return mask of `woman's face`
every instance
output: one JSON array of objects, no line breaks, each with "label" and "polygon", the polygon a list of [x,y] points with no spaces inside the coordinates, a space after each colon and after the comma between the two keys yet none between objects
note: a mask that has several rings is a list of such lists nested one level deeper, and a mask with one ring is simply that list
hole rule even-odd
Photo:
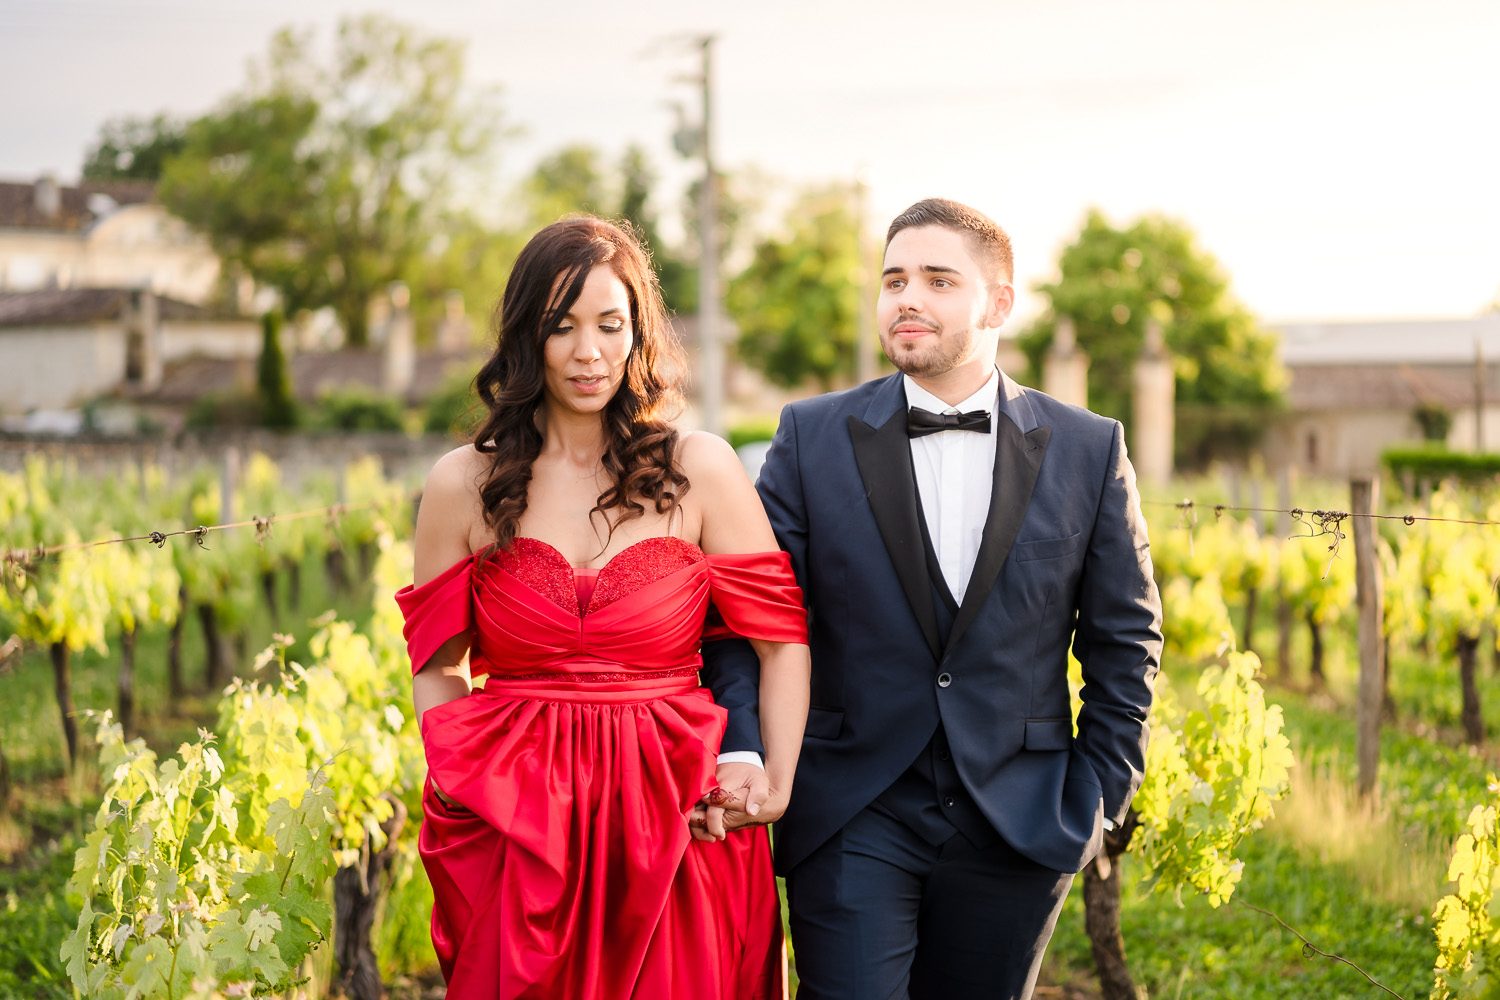
[{"label": "woman's face", "polygon": [[595,265],[588,274],[578,297],[566,314],[549,333],[544,344],[545,390],[549,404],[565,412],[584,414],[599,414],[617,391],[623,378],[634,335],[628,292],[625,286],[608,265]]}]

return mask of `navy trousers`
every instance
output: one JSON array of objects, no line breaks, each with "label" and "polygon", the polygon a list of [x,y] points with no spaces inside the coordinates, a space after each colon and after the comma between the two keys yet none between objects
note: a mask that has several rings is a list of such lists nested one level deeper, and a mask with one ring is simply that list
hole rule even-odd
[{"label": "navy trousers", "polygon": [[1031,996],[1044,952],[1074,876],[1040,866],[1011,848],[997,835],[975,839],[952,827],[939,844],[929,817],[914,815],[888,794],[860,813],[839,833],[786,875],[790,922],[802,1000],[1025,1000]]}]

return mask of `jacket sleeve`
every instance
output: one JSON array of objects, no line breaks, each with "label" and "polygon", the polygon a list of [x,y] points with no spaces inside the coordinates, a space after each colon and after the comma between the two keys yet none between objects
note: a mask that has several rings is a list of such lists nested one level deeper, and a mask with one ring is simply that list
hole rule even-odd
[{"label": "jacket sleeve", "polygon": [[1119,827],[1143,778],[1150,711],[1162,647],[1160,599],[1153,576],[1148,537],[1133,469],[1126,454],[1122,425],[1115,421],[1099,504],[1084,561],[1073,650],[1083,669],[1082,709],[1079,714],[1077,744],[1098,778],[1103,791],[1103,817]]}]

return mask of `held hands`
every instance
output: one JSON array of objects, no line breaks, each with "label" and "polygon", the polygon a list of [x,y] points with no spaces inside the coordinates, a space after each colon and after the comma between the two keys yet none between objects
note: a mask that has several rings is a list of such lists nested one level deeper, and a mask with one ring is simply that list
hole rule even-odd
[{"label": "held hands", "polygon": [[695,839],[709,842],[723,840],[729,831],[749,826],[769,824],[780,818],[787,806],[788,794],[772,787],[764,769],[748,763],[726,763],[718,766],[716,773],[717,787],[709,791],[695,807],[688,820],[690,831]]}]

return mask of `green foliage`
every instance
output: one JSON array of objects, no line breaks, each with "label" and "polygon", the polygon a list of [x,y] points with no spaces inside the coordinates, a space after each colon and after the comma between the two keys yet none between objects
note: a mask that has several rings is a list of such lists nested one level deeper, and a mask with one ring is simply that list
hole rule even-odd
[{"label": "green foliage", "polygon": [[348,387],[326,393],[318,399],[311,423],[315,429],[346,431],[402,431],[405,427],[405,416],[400,402],[392,397],[379,395],[363,388]]},{"label": "green foliage", "polygon": [[298,416],[285,355],[281,341],[282,315],[273,309],[262,316],[263,341],[257,367],[257,387],[262,421],[265,426],[277,429],[289,429],[296,425]]},{"label": "green foliage", "polygon": [[[1021,343],[1034,370],[1040,371],[1043,354],[1052,342],[1058,316],[1071,316],[1079,345],[1090,355],[1089,405],[1099,413],[1130,420],[1134,364],[1143,347],[1148,318],[1155,317],[1162,325],[1165,343],[1174,360],[1177,403],[1197,415],[1192,421],[1179,420],[1179,464],[1199,464],[1222,447],[1224,434],[1233,433],[1241,445],[1264,425],[1265,417],[1281,400],[1286,376],[1276,356],[1275,341],[1231,295],[1226,275],[1183,223],[1150,214],[1121,229],[1113,225],[1097,210],[1090,210],[1076,239],[1063,250],[1059,262],[1060,278],[1037,286],[1050,300],[1050,309],[1022,333]],[[1195,437],[1193,427],[1206,428]]]},{"label": "green foliage", "polygon": [[779,425],[779,417],[772,416],[745,420],[728,428],[726,436],[731,446],[737,449],[744,445],[759,442],[768,442],[772,440]]},{"label": "green foliage", "polygon": [[583,212],[598,215],[609,215],[615,201],[608,188],[601,154],[595,147],[575,143],[540,159],[523,184],[523,196],[529,210],[528,229],[538,229],[568,214]]},{"label": "green foliage", "polygon": [[[1433,913],[1438,952],[1434,968],[1435,979],[1432,996],[1436,1000],[1494,996],[1500,989],[1500,931],[1494,920],[1496,878],[1500,871],[1500,810],[1492,803],[1474,806],[1467,819],[1465,831],[1455,843],[1447,875],[1452,891],[1438,902]],[[1490,778],[1491,792],[1497,787],[1497,779]]]},{"label": "green foliage", "polygon": [[1428,441],[1440,443],[1446,442],[1452,425],[1453,415],[1447,408],[1435,403],[1422,403],[1413,409],[1413,418],[1421,429],[1423,438]]},{"label": "green foliage", "polygon": [[727,286],[726,306],[739,327],[738,351],[742,359],[779,386],[796,387],[813,381],[825,391],[841,381],[851,381],[855,372],[862,270],[859,223],[854,196],[846,187],[832,187],[805,193],[786,216],[787,236],[762,240],[755,248],[750,265]]},{"label": "green foliage", "polygon": [[455,373],[425,402],[423,417],[423,432],[431,434],[444,434],[459,440],[468,440],[483,419],[485,412],[476,392],[472,376],[464,373]]},{"label": "green foliage", "polygon": [[1455,452],[1439,446],[1393,448],[1383,451],[1381,458],[1382,464],[1397,480],[1413,480],[1418,484],[1430,484],[1451,478],[1467,484],[1481,484],[1493,482],[1500,473],[1500,453]]},{"label": "green foliage", "polygon": [[88,997],[149,998],[209,997],[224,991],[284,992],[298,981],[302,960],[330,933],[332,913],[322,894],[333,870],[333,856],[326,848],[333,798],[322,777],[304,775],[299,787],[265,805],[263,823],[245,824],[210,734],[179,748],[178,757],[161,763],[140,739],[126,743],[106,712],[99,725],[100,768],[108,780],[92,829],[77,852],[68,891],[81,907],[75,929],[58,951],[74,987]]},{"label": "green foliage", "polygon": [[1156,890],[1181,896],[1184,889],[1204,894],[1213,908],[1230,899],[1245,867],[1236,856],[1241,840],[1271,819],[1275,802],[1288,794],[1293,758],[1280,706],[1267,705],[1264,690],[1255,678],[1261,664],[1254,653],[1230,652],[1224,664],[1206,667],[1196,683],[1199,706],[1183,712],[1160,683],[1153,713],[1145,782],[1133,805],[1142,825],[1130,847],[1143,861]]},{"label": "green foliage", "polygon": [[160,180],[166,161],[181,152],[186,144],[186,123],[163,114],[159,114],[149,118],[137,117],[113,118],[106,122],[86,151],[82,171],[83,181]]},{"label": "green foliage", "polygon": [[167,161],[159,194],[165,206],[207,234],[220,256],[281,292],[287,311],[333,306],[351,343],[362,346],[368,338],[366,307],[376,291],[405,276],[426,253],[451,202],[459,171],[486,166],[497,116],[487,104],[472,106],[464,97],[462,44],[429,36],[380,15],[367,15],[341,20],[329,63],[319,62],[312,35],[283,30],[276,37],[255,82],[189,126],[183,151]]}]

